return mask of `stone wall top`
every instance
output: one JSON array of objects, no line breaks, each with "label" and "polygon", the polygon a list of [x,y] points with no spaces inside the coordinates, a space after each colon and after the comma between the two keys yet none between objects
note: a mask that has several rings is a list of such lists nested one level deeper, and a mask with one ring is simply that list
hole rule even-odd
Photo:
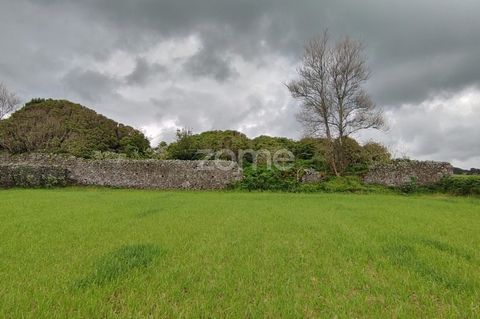
[{"label": "stone wall top", "polygon": [[170,160],[131,160],[127,159],[109,160],[91,160],[64,156],[44,154],[27,154],[14,156],[3,154],[0,158],[0,163],[7,164],[19,164],[35,166],[51,166],[64,168],[68,170],[70,179],[79,185],[93,185],[132,188],[177,189],[222,189],[242,179],[243,173],[235,162],[225,161],[192,161]]},{"label": "stone wall top", "polygon": [[444,177],[453,175],[453,168],[451,164],[445,162],[423,161],[399,160],[390,163],[382,164],[378,164],[370,168],[370,169],[364,178],[365,183],[372,184],[377,184],[389,186],[402,186],[413,182],[419,185],[430,185],[438,182]]}]

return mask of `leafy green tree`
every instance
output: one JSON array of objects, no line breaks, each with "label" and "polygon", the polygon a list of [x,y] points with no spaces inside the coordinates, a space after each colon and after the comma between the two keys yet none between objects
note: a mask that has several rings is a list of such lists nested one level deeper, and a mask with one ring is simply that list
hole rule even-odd
[{"label": "leafy green tree", "polygon": [[176,141],[168,146],[167,151],[168,155],[167,157],[171,159],[189,160],[198,159],[203,159],[219,151],[220,159],[232,159],[231,156],[226,152],[220,152],[223,150],[230,150],[236,156],[233,159],[237,159],[240,150],[250,149],[250,141],[245,134],[235,131],[230,130],[226,131],[208,131],[195,135],[191,131],[183,129],[185,130],[178,130]]},{"label": "leafy green tree", "polygon": [[368,142],[363,146],[363,150],[365,161],[370,164],[376,163],[389,162],[391,159],[391,155],[388,150],[385,146],[379,143],[375,142]]},{"label": "leafy green tree", "polygon": [[[198,147],[202,150],[210,150],[216,153],[220,159],[237,160],[241,150],[246,150],[251,148],[251,142],[249,138],[244,134],[237,131],[231,130],[221,131],[220,129],[215,131],[210,131],[204,132],[196,136],[198,143]],[[233,154],[234,158],[231,158]]]},{"label": "leafy green tree", "polygon": [[200,158],[198,152],[199,148],[196,139],[191,131],[187,129],[182,129],[176,131],[176,141],[168,146],[167,151],[167,159],[190,160],[196,160]]},{"label": "leafy green tree", "polygon": [[149,148],[149,142],[142,133],[128,126],[122,125],[78,104],[63,100],[41,99],[33,99],[9,118],[0,122],[0,145],[10,153],[25,153],[29,152],[60,153],[91,159],[96,152],[105,152],[124,153],[131,157],[144,157]]},{"label": "leafy green tree", "polygon": [[252,140],[253,148],[256,150],[260,150],[265,149],[274,152],[282,149],[286,149],[291,151],[294,149],[295,143],[293,140],[283,137],[274,137],[264,135],[257,137]]}]

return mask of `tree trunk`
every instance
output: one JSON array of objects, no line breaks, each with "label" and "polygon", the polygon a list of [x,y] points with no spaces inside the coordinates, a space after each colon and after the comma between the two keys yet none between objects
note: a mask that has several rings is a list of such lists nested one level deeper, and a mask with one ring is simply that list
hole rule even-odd
[{"label": "tree trunk", "polygon": [[337,177],[340,176],[340,175],[337,168],[336,161],[336,152],[334,143],[335,143],[333,139],[332,138],[329,125],[327,120],[325,118],[325,129],[328,141],[329,153],[330,151],[331,156],[330,161],[330,165],[334,173]]}]

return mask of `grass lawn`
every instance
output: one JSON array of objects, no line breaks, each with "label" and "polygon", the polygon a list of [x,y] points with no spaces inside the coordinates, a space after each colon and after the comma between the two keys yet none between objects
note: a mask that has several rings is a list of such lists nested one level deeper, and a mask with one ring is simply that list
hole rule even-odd
[{"label": "grass lawn", "polygon": [[79,188],[69,188],[58,190],[0,190],[0,318],[29,317],[33,318],[98,317],[229,317],[238,318],[367,317],[480,318],[480,199],[432,196],[410,197],[393,195],[291,194],[216,192],[170,192]]}]

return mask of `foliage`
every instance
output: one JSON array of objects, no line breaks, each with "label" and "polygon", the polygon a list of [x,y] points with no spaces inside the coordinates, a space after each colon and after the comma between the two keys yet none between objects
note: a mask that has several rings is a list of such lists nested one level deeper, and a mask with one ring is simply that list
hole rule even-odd
[{"label": "foliage", "polygon": [[350,174],[365,171],[369,163],[364,160],[363,153],[363,149],[356,140],[351,138],[345,137],[344,138],[336,140],[333,147],[334,158],[331,158],[329,162],[336,161],[336,168],[338,172]]},{"label": "foliage", "polygon": [[288,83],[287,86],[293,97],[301,102],[301,111],[296,117],[303,125],[307,133],[311,135],[324,137],[329,141],[326,159],[332,172],[337,176],[345,173],[348,165],[346,158],[348,154],[347,145],[344,139],[361,130],[383,128],[385,124],[382,110],[377,107],[363,87],[370,76],[363,46],[360,42],[347,37],[333,44],[330,43],[330,38],[326,30],[323,35],[307,42],[301,64],[298,69],[298,78]]},{"label": "foliage", "polygon": [[480,176],[470,175],[472,176],[467,175],[463,176],[456,176],[448,177],[443,179],[436,185],[432,187],[433,190],[456,195],[480,195]]},{"label": "foliage", "polygon": [[[362,146],[353,138],[345,137],[342,140],[342,147],[335,147],[334,154],[329,146],[328,140],[320,138],[305,138],[295,143],[294,153],[297,159],[303,159],[305,163],[309,162],[310,167],[334,176],[334,172],[330,164],[332,160],[332,156],[336,156],[337,169],[344,172],[347,175],[360,175],[366,172],[371,164],[390,161],[391,156],[387,149],[382,145],[378,143],[370,142]],[[336,143],[340,143],[338,140]]]},{"label": "foliage", "polygon": [[385,146],[379,143],[375,142],[369,142],[363,145],[363,152],[364,162],[365,160],[368,164],[379,163],[385,163],[391,161],[391,155],[388,150]]},{"label": "foliage", "polygon": [[176,141],[168,146],[167,151],[167,159],[190,160],[195,160],[199,159],[200,154],[198,153],[199,147],[195,137],[191,131],[185,129],[181,130],[177,130],[176,137]]},{"label": "foliage", "polygon": [[132,158],[142,158],[146,156],[150,149],[150,144],[143,134],[138,131],[133,131],[119,139],[120,152],[126,154],[127,157]]},{"label": "foliage", "polygon": [[297,190],[299,192],[303,192],[310,193],[314,192],[325,193],[359,193],[364,194],[368,193],[383,194],[391,194],[395,193],[395,191],[386,187],[378,185],[368,185],[364,184],[358,176],[332,176],[323,181],[316,184],[301,184]]},{"label": "foliage", "polygon": [[0,145],[11,153],[39,152],[61,154],[68,154],[85,158],[92,158],[95,152],[104,152],[123,153],[132,158],[144,157],[149,147],[149,142],[142,133],[128,126],[122,125],[78,104],[63,100],[54,100],[34,99],[28,103],[21,109],[13,114],[10,118],[0,122]]},{"label": "foliage", "polygon": [[462,169],[457,167],[454,167],[453,170],[454,170],[454,174],[459,175],[475,175],[480,176],[480,169],[476,168],[472,168],[469,170]]},{"label": "foliage", "polygon": [[316,183],[312,183],[304,184],[299,182],[302,173],[305,168],[310,168],[311,162],[307,160],[302,161],[296,161],[294,166],[291,170],[285,171],[278,170],[273,165],[271,169],[264,165],[258,165],[257,167],[249,165],[244,168],[244,179],[235,185],[235,189],[266,191],[300,192],[307,193],[317,192],[322,193],[365,193],[388,194],[403,194],[407,195],[420,194],[426,194],[434,192],[458,195],[480,195],[480,178],[475,176],[458,176],[443,179],[439,184],[430,186],[419,186],[415,178],[412,178],[409,183],[399,187],[390,187],[379,185],[374,185],[364,184],[361,177],[357,175],[343,176],[329,176],[323,181]]},{"label": "foliage", "polygon": [[326,173],[330,173],[329,166],[327,160],[328,154],[327,147],[328,141],[325,139],[308,137],[295,142],[294,148],[292,150],[299,165],[305,168],[312,168],[318,171]]},{"label": "foliage", "polygon": [[[239,160],[240,151],[252,150],[258,152],[257,163],[264,166],[268,161],[267,156],[273,156],[278,150],[288,150],[295,156],[296,161],[295,166],[299,168],[312,168],[328,174],[334,174],[329,164],[329,159],[332,155],[329,151],[328,140],[320,138],[304,138],[298,141],[282,137],[260,136],[250,140],[247,136],[236,131],[208,131],[197,135],[188,130],[178,130],[176,141],[166,147],[166,158],[183,160],[214,159],[214,153],[227,149],[232,151],[235,157],[230,156],[225,152],[221,154],[220,159],[234,159]],[[370,142],[363,146],[351,138],[344,138],[341,156],[336,156],[342,160],[341,164],[345,172],[350,175],[363,174],[372,163],[390,161],[390,155],[385,147],[377,143]],[[247,152],[245,156],[241,159],[243,164],[247,166],[254,161],[252,154]],[[201,151],[209,151],[205,153]]]},{"label": "foliage", "polygon": [[297,159],[301,159],[308,160],[312,159],[321,154],[325,154],[328,141],[325,139],[319,138],[307,137],[297,141],[294,145],[293,151]]},{"label": "foliage", "polygon": [[260,165],[256,167],[252,166],[247,166],[244,170],[244,179],[235,186],[236,189],[252,191],[275,191],[312,193],[310,192],[339,193],[393,193],[393,191],[386,187],[375,185],[364,185],[360,177],[356,176],[350,176],[340,177],[332,176],[321,182],[304,184],[299,181],[304,168],[297,162],[293,169],[286,171],[281,171],[274,167],[270,168],[264,165]]},{"label": "foliage", "polygon": [[298,188],[299,184],[295,170],[283,171],[274,167],[270,168],[264,165],[260,165],[256,167],[252,166],[248,166],[244,168],[244,179],[238,183],[237,188],[252,191],[252,190],[273,191],[294,191]]},{"label": "foliage", "polygon": [[239,151],[250,149],[250,141],[247,136],[239,132],[230,130],[224,131],[207,131],[200,134],[194,134],[188,130],[184,129],[177,131],[177,136],[176,141],[167,147],[167,158],[172,159],[188,160],[209,159],[222,159],[237,160],[237,156],[239,156]]}]

